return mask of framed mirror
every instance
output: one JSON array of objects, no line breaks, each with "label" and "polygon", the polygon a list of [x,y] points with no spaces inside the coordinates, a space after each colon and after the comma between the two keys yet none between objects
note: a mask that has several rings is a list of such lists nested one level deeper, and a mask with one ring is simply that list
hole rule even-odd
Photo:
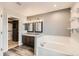
[{"label": "framed mirror", "polygon": [[33,23],[26,23],[25,26],[25,30],[27,30],[27,32],[33,32],[34,31],[34,27]]},{"label": "framed mirror", "polygon": [[34,28],[35,28],[35,32],[40,33],[44,32],[43,31],[43,22],[36,22]]}]

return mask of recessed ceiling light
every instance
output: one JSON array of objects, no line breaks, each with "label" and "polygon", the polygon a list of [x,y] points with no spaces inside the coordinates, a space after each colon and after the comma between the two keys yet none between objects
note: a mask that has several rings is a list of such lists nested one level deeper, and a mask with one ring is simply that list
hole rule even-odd
[{"label": "recessed ceiling light", "polygon": [[53,6],[56,7],[58,5],[54,4]]}]

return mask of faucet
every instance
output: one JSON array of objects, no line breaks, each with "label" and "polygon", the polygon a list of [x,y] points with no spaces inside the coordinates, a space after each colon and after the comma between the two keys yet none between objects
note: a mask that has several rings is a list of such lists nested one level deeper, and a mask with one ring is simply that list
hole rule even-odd
[{"label": "faucet", "polygon": [[47,42],[43,42],[39,44],[43,47],[44,47],[44,46],[46,43]]}]

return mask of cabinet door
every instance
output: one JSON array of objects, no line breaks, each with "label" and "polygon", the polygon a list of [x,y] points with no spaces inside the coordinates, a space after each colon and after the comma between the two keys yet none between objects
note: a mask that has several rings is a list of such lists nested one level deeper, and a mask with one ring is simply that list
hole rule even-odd
[{"label": "cabinet door", "polygon": [[26,41],[26,36],[23,35],[22,38],[22,42],[24,46],[26,43],[25,39]]},{"label": "cabinet door", "polygon": [[23,36],[23,39],[22,40],[23,44],[31,47],[34,47],[34,41],[35,37],[31,36]]},{"label": "cabinet door", "polygon": [[30,46],[31,42],[30,44],[30,37],[28,36],[26,36],[26,40],[24,41],[26,41],[26,45]]},{"label": "cabinet door", "polygon": [[35,37],[30,37],[30,46],[33,47],[34,47],[34,41]]}]

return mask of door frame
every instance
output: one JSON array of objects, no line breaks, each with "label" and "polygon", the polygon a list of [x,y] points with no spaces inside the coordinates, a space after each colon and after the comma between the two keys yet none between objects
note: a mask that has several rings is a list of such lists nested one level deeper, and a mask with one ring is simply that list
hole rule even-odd
[{"label": "door frame", "polygon": [[[2,49],[0,47],[0,51],[1,49],[3,51],[1,57],[3,54],[3,53],[8,51],[8,17],[13,15],[14,16],[17,18],[18,18],[19,25],[18,23],[19,26],[18,27],[19,34],[17,35],[19,36],[18,39],[18,44],[19,46],[22,45],[22,40],[21,42],[22,38],[21,35],[22,37],[22,28],[21,30],[22,26],[22,23],[20,19],[22,18],[20,16],[16,16],[16,13],[15,15],[13,14],[9,15],[11,14],[8,14],[7,10],[3,7],[1,9],[1,5],[0,8],[2,11],[2,21],[3,19],[2,26],[2,30],[3,28],[2,33],[2,38],[1,42],[2,46],[1,45]],[[20,28],[20,26],[21,26],[21,27]]]},{"label": "door frame", "polygon": [[8,33],[7,29],[8,31],[7,22],[7,16],[6,9],[2,7],[3,8],[0,7],[1,12],[0,16],[2,19],[2,23],[0,23],[2,26],[1,25],[2,29],[0,32],[1,36],[2,34],[2,39],[0,39],[1,40],[0,43],[0,54],[1,52],[0,56],[3,56],[4,52],[6,52],[8,49],[7,50],[8,46],[7,42],[8,38],[8,34],[6,33]]},{"label": "door frame", "polygon": [[3,29],[4,29],[3,32],[3,43],[2,41],[3,45],[3,51],[6,52],[8,51],[8,18],[11,16],[15,16],[13,17],[18,18],[18,20],[19,24],[17,25],[19,25],[18,29],[19,27],[18,31],[19,31],[18,37],[19,35],[18,40],[18,46],[22,45],[22,36],[23,30],[22,32],[23,28],[23,23],[21,19],[25,19],[20,16],[15,15],[17,14],[10,13],[10,15],[4,7],[4,16],[5,14],[4,19],[3,24],[4,22],[3,26],[4,24]]},{"label": "door frame", "polygon": [[[16,18],[18,19],[14,19],[18,21],[18,33],[19,31],[19,18],[15,17]],[[19,32],[18,34],[18,47],[19,45]],[[7,19],[9,18],[8,16]],[[8,22],[7,21],[7,23],[8,23]],[[8,38],[9,38],[9,37],[8,36]],[[9,42],[8,41],[8,43],[9,43]],[[8,49],[9,51],[9,48]]]},{"label": "door frame", "polygon": [[4,9],[0,8],[0,56],[3,56],[3,39],[2,41],[3,37],[3,10]]}]

